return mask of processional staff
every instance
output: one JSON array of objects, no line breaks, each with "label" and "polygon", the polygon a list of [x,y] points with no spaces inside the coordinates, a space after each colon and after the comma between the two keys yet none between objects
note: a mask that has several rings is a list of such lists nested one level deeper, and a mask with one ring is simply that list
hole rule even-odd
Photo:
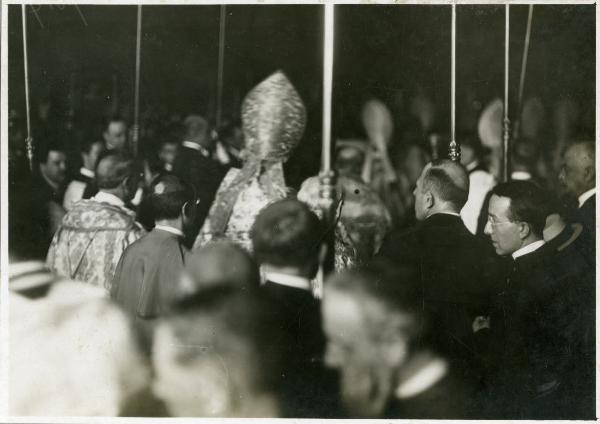
[{"label": "processional staff", "polygon": [[33,140],[31,134],[30,104],[29,82],[28,65],[27,31],[26,12],[26,5],[22,5],[22,18],[23,46],[25,90],[26,112],[27,138],[26,136],[26,151],[29,163],[30,171],[33,172]]},{"label": "processional staff", "polygon": [[509,157],[510,151],[509,147],[510,135],[509,104],[508,106],[509,96],[509,41],[510,19],[510,15],[509,4],[507,3],[505,7],[505,63],[504,86],[504,98],[503,107],[504,111],[503,128],[503,180],[508,181],[510,177]]},{"label": "processional staff", "polygon": [[456,161],[460,161],[460,153],[461,155],[460,146],[456,140],[455,121],[456,123],[456,75],[455,71],[456,65],[456,5],[454,2],[452,5],[451,32],[451,118],[450,127],[451,125],[449,150],[448,155],[451,160]]},{"label": "processional staff", "polygon": [[331,162],[331,127],[332,117],[331,112],[332,106],[333,69],[334,47],[334,4],[330,3],[325,3],[324,8],[324,39],[323,74],[323,104],[322,153],[321,171],[319,175],[320,186],[319,197],[324,219],[330,229],[328,233],[329,237],[326,241],[328,245],[328,254],[323,267],[325,272],[333,271],[333,260],[334,254],[333,237],[335,222],[335,214],[334,205],[336,196],[335,183],[335,173],[332,169]]},{"label": "processional staff", "polygon": [[523,52],[518,94],[517,111],[518,113],[515,119],[515,124],[513,130],[513,139],[518,138],[520,133],[520,127],[523,104],[524,85],[525,81],[529,48],[533,13],[533,9],[534,5],[530,3],[528,11],[528,17],[525,38]]},{"label": "processional staff", "polygon": [[142,16],[142,5],[138,5],[137,10],[137,22],[136,45],[135,81],[134,108],[134,119],[132,139],[132,148],[134,157],[137,157],[138,153],[138,146],[140,129],[139,120],[140,98],[140,82],[141,60],[141,38]]},{"label": "processional staff", "polygon": [[225,46],[226,24],[226,5],[221,5],[220,8],[219,33],[219,44],[218,63],[217,86],[217,93],[216,128],[219,129],[221,124],[222,118],[223,91],[224,77],[224,60]]}]

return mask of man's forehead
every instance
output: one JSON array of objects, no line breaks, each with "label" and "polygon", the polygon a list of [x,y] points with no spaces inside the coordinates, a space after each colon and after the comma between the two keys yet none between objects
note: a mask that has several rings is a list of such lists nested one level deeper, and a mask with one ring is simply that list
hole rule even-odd
[{"label": "man's forehead", "polygon": [[126,126],[124,121],[113,121],[109,123],[109,128],[108,126],[109,131],[116,131],[123,130],[125,127]]},{"label": "man's forehead", "polygon": [[511,199],[507,197],[499,196],[495,194],[491,196],[489,206],[489,213],[496,215],[501,214],[508,211],[511,203]]},{"label": "man's forehead", "polygon": [[64,160],[66,157],[65,153],[63,151],[57,150],[50,150],[48,155],[48,159],[52,161],[60,160]]}]

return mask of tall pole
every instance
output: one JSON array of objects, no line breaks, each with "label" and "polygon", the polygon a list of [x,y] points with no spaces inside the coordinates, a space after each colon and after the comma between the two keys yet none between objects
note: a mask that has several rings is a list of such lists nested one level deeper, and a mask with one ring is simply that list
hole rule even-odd
[{"label": "tall pole", "polygon": [[530,40],[532,22],[533,10],[533,4],[529,4],[528,17],[525,38],[522,60],[522,63],[520,76],[518,98],[517,106],[518,108],[518,114],[515,120],[515,124],[513,130],[513,137],[519,137],[520,131],[520,126],[523,103],[524,86],[526,73]]},{"label": "tall pole", "polygon": [[323,65],[323,88],[322,133],[322,156],[321,171],[319,177],[320,187],[319,194],[320,206],[323,212],[323,217],[328,229],[324,239],[327,247],[327,254],[320,267],[325,274],[334,270],[334,247],[335,215],[334,204],[336,196],[335,189],[335,173],[332,169],[331,162],[331,126],[332,118],[331,114],[332,104],[333,72],[334,48],[334,4],[328,1],[324,6],[324,42]]},{"label": "tall pole", "polygon": [[218,70],[217,81],[217,99],[216,122],[217,129],[220,128],[222,117],[223,90],[224,72],[225,34],[226,36],[226,5],[220,5],[219,38]]},{"label": "tall pole", "polygon": [[134,108],[134,118],[133,133],[132,148],[134,157],[137,157],[138,153],[138,147],[140,128],[139,120],[140,110],[140,82],[141,60],[141,38],[142,16],[142,5],[138,5],[137,10],[137,22],[136,45],[135,83]]},{"label": "tall pole", "polygon": [[29,163],[30,171],[33,172],[33,140],[31,134],[30,102],[29,84],[28,63],[27,33],[26,5],[22,4],[22,16],[23,48],[24,67],[26,114],[27,137],[26,138],[26,152]]},{"label": "tall pole", "polygon": [[451,32],[451,106],[450,139],[449,150],[448,155],[451,160],[456,161],[460,161],[460,147],[456,141],[456,132],[455,128],[456,122],[456,5],[454,2],[452,5]]},{"label": "tall pole", "polygon": [[505,62],[504,85],[504,98],[503,107],[504,111],[503,130],[503,177],[504,181],[508,181],[510,177],[509,161],[510,157],[509,143],[510,135],[509,106],[509,50],[510,17],[509,4],[507,3],[505,7]]}]

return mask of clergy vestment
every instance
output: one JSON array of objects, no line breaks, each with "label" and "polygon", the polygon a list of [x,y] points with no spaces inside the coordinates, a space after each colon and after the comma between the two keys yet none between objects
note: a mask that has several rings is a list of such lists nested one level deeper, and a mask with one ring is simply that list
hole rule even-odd
[{"label": "clergy vestment", "polygon": [[102,287],[109,293],[115,270],[122,254],[129,245],[145,234],[143,228],[136,222],[134,213],[123,206],[123,201],[115,196],[105,192],[99,192],[93,199],[76,202],[64,218],[52,241],[47,257],[47,266],[53,271],[62,276]]},{"label": "clergy vestment", "polygon": [[182,243],[184,235],[179,230],[169,227],[157,225],[149,234],[134,243],[126,249],[117,267],[111,290],[111,298],[121,305],[137,319],[146,320],[156,318],[164,312],[175,295],[175,290],[180,274],[184,267],[185,248]]}]

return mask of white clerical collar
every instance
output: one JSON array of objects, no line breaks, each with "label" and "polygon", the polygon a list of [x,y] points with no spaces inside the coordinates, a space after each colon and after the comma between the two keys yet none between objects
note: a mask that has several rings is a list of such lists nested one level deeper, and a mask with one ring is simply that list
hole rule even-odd
[{"label": "white clerical collar", "polygon": [[578,197],[579,208],[581,208],[586,201],[590,198],[595,195],[595,187],[585,192]]},{"label": "white clerical collar", "polygon": [[198,151],[204,156],[206,157],[210,156],[210,152],[206,149],[197,143],[189,141],[182,141],[182,146]]},{"label": "white clerical collar", "polygon": [[120,207],[124,207],[125,203],[121,199],[114,195],[110,193],[100,191],[90,200],[93,200],[97,202],[106,203],[116,206]]},{"label": "white clerical collar", "polygon": [[430,215],[430,217],[432,217],[436,215],[448,215],[460,217],[460,214],[458,213],[446,211],[444,212],[438,212],[434,214]]},{"label": "white clerical collar", "polygon": [[265,280],[273,283],[281,285],[310,291],[311,289],[310,281],[303,277],[286,274],[282,273],[274,272],[265,272]]},{"label": "white clerical collar", "polygon": [[443,378],[448,373],[448,364],[443,360],[439,359],[435,359],[420,370],[406,381],[400,384],[395,391],[395,396],[399,399],[405,399],[417,396],[433,386]]},{"label": "white clerical collar", "polygon": [[524,181],[531,180],[532,176],[529,172],[525,171],[515,171],[511,173],[511,179],[513,180]]},{"label": "white clerical collar", "polygon": [[479,161],[477,160],[475,160],[466,165],[466,167],[465,167],[467,171],[471,171],[475,169],[479,164]]},{"label": "white clerical collar", "polygon": [[92,171],[84,167],[81,167],[80,170],[80,174],[89,178],[93,178],[95,177],[95,173]]},{"label": "white clerical collar", "polygon": [[513,259],[517,259],[517,258],[525,255],[535,251],[541,247],[545,244],[545,240],[539,240],[537,241],[529,244],[523,247],[512,253],[512,255]]},{"label": "white clerical collar", "polygon": [[178,236],[183,237],[184,235],[182,231],[176,228],[170,226],[158,224],[153,228],[160,230],[168,232],[174,234]]}]

